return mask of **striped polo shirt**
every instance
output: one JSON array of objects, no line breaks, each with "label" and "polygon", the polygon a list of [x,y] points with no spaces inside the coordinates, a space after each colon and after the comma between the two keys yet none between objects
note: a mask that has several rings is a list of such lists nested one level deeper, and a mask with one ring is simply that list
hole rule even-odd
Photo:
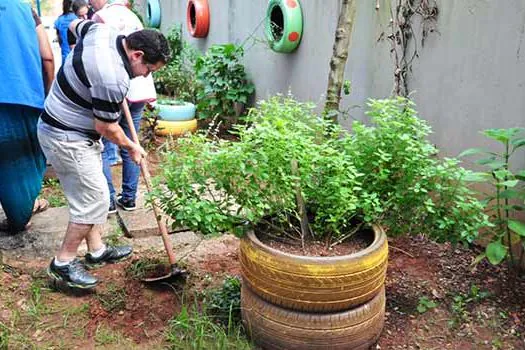
[{"label": "striped polo shirt", "polygon": [[98,138],[101,136],[95,131],[94,118],[107,122],[115,122],[119,120],[120,114],[120,104],[127,94],[132,76],[131,67],[122,43],[123,36],[108,26],[90,21],[81,21],[75,29],[75,34],[78,38],[76,46],[59,71],[45,102],[45,111],[42,116],[43,121],[59,129],[76,131],[94,138]]}]

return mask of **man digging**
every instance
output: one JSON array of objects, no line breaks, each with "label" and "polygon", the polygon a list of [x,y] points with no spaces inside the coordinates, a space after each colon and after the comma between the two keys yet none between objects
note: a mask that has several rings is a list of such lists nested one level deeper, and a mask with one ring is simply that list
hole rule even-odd
[{"label": "man digging", "polygon": [[[77,44],[61,68],[45,102],[45,110],[39,119],[38,138],[45,155],[56,172],[69,204],[69,222],[61,248],[49,265],[48,274],[53,279],[64,282],[70,287],[86,289],[94,288],[99,281],[84,269],[120,261],[130,256],[133,249],[129,246],[110,246],[103,243],[101,237],[103,226],[107,219],[109,204],[108,187],[103,173],[101,155],[103,148],[100,138],[103,136],[129,152],[131,158],[137,165],[146,154],[143,148],[129,139],[119,125],[120,106],[128,91],[131,79],[138,76],[146,76],[164,66],[169,59],[170,51],[167,41],[161,33],[153,30],[141,30],[126,36],[120,35],[108,26],[84,20],[74,20],[69,27],[77,38]],[[85,238],[88,249],[84,264],[76,257],[78,248]]]}]

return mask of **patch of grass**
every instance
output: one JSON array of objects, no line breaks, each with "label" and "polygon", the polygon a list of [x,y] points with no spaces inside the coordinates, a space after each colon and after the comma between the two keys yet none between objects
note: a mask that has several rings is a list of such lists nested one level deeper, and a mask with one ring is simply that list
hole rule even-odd
[{"label": "patch of grass", "polygon": [[104,309],[109,312],[119,311],[124,309],[126,305],[127,294],[124,288],[118,286],[112,283],[108,283],[106,291],[101,293],[97,293],[96,297],[99,302]]},{"label": "patch of grass", "polygon": [[61,207],[66,205],[67,201],[64,194],[59,182],[57,178],[46,178],[43,183],[43,187],[41,193],[41,197],[49,201],[51,207]]},{"label": "patch of grass", "polygon": [[0,322],[0,350],[8,350],[10,332],[8,327],[4,323]]},{"label": "patch of grass", "polygon": [[37,279],[32,281],[29,291],[30,292],[27,312],[29,316],[35,319],[40,319],[41,316],[48,311],[48,307],[43,303],[43,291],[44,281]]},{"label": "patch of grass", "polygon": [[204,313],[198,313],[196,306],[190,310],[184,305],[178,316],[169,321],[168,327],[166,331],[166,340],[169,345],[169,349],[182,349],[205,350],[211,349],[220,350],[247,349],[252,349],[251,345],[244,334],[243,329],[241,325],[224,327],[213,321],[213,319]]},{"label": "patch of grass", "polygon": [[112,344],[122,344],[126,342],[125,338],[119,333],[102,324],[99,324],[96,329],[95,334],[95,341],[96,345],[100,346]]},{"label": "patch of grass", "polygon": [[158,258],[143,257],[133,261],[125,269],[126,276],[129,278],[139,280],[149,276],[158,269],[158,266],[164,265],[168,264],[166,262]]},{"label": "patch of grass", "polygon": [[73,316],[78,315],[82,315],[87,313],[89,309],[89,304],[87,303],[82,304],[82,305],[69,309],[66,310],[63,315],[63,328],[67,328],[68,322],[70,317]]}]

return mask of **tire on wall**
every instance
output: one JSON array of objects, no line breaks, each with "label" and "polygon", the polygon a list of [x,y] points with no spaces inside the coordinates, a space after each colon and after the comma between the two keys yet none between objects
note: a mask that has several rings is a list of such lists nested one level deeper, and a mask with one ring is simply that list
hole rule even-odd
[{"label": "tire on wall", "polygon": [[324,314],[308,313],[288,310],[267,302],[257,296],[247,287],[243,285],[241,292],[241,309],[244,326],[248,334],[253,341],[264,349],[289,349],[302,350],[347,349],[362,350],[367,349],[377,342],[384,325],[385,307],[385,290],[383,286],[377,295],[370,301],[356,308],[340,312]]},{"label": "tire on wall", "polygon": [[210,16],[208,0],[189,0],[187,6],[187,25],[188,31],[191,36],[198,38],[205,38],[208,34],[210,22]]},{"label": "tire on wall", "polygon": [[155,134],[159,136],[166,136],[170,135],[175,136],[181,136],[185,134],[190,132],[194,132],[197,128],[197,119],[192,119],[187,121],[167,121],[159,120],[155,129]]},{"label": "tire on wall", "polygon": [[154,28],[160,28],[161,22],[161,10],[160,1],[158,0],[147,0],[146,9],[146,21],[148,26]]},{"label": "tire on wall", "polygon": [[156,107],[159,109],[159,115],[160,119],[167,121],[187,121],[195,118],[196,107],[194,104],[187,102],[183,102],[176,104],[164,104],[159,102]]},{"label": "tire on wall", "polygon": [[295,50],[300,43],[302,37],[303,27],[303,19],[301,6],[299,0],[270,0],[268,6],[266,16],[266,25],[265,27],[266,37],[272,50],[278,52],[289,53]]},{"label": "tire on wall", "polygon": [[388,252],[388,246],[386,234],[380,226],[374,225],[370,234],[374,236],[372,243],[366,248],[356,253],[344,256],[324,257],[315,257],[295,255],[282,252],[266,245],[259,240],[253,232],[249,232],[240,242],[240,259],[242,271],[243,283],[264,300],[293,310],[311,312],[326,312],[346,310],[369,301],[381,291],[386,275]]}]

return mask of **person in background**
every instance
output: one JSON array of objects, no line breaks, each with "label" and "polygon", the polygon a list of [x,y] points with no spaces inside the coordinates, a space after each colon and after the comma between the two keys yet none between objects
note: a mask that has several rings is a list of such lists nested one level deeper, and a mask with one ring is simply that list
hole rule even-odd
[{"label": "person in background", "polygon": [[[122,191],[118,196],[113,184],[111,170],[110,166],[114,164],[115,160],[114,153],[119,150],[111,141],[104,138],[103,164],[104,168],[104,173],[108,184],[110,195],[110,202],[109,213],[115,213],[117,205],[128,212],[136,209],[136,200],[140,171],[140,167],[133,162],[125,149],[120,149],[120,154],[122,161]],[[114,1],[110,4],[107,0],[90,0],[91,4],[96,11],[92,19],[96,22],[107,24],[116,29],[121,34],[126,35],[144,28],[140,20],[127,6],[127,1]],[[147,77],[137,77],[131,80],[130,89],[127,96],[129,102],[130,110],[135,129],[139,131],[144,108],[145,104],[156,100],[156,93],[152,76],[149,73]],[[131,132],[125,118],[121,116],[120,125],[127,136],[131,138]]]},{"label": "person in background", "polygon": [[27,229],[32,215],[46,209],[49,204],[44,200],[37,200],[46,167],[45,159],[38,142],[36,129],[38,117],[43,109],[45,93],[53,81],[54,71],[54,61],[50,45],[42,23],[28,2],[20,0],[0,0],[0,56],[2,60],[0,67],[0,141],[3,151],[0,157],[0,202],[7,219],[1,226],[2,230],[14,233]]},{"label": "person in background", "polygon": [[[143,30],[132,33],[128,36],[121,35],[109,26],[91,21],[78,19],[71,22],[70,29],[81,43],[76,45],[73,52],[59,71],[45,102],[45,109],[40,118],[38,126],[38,139],[45,154],[58,176],[69,206],[69,222],[62,245],[58,253],[51,261],[47,272],[52,279],[65,282],[69,287],[87,289],[94,288],[99,280],[86,271],[86,267],[93,268],[109,263],[115,263],[132,255],[132,246],[105,245],[102,240],[103,225],[107,222],[109,202],[109,192],[102,168],[101,152],[103,148],[99,137],[103,136],[128,151],[132,161],[138,164],[146,154],[143,148],[127,137],[118,122],[120,117],[120,106],[128,92],[131,79],[138,76],[146,76],[164,66],[171,56],[167,39],[159,32],[152,30]],[[77,257],[78,247],[85,239],[88,249],[83,263]]]},{"label": "person in background", "polygon": [[78,18],[83,19],[88,19],[88,13],[89,9],[88,4],[86,0],[74,0],[72,4],[72,10]]},{"label": "person in background", "polygon": [[68,40],[68,30],[69,24],[78,17],[75,14],[72,10],[72,0],[63,0],[62,5],[62,13],[57,19],[54,24],[57,33],[58,41],[60,45],[62,57],[62,66],[65,61],[67,56],[71,50],[71,39]]}]

